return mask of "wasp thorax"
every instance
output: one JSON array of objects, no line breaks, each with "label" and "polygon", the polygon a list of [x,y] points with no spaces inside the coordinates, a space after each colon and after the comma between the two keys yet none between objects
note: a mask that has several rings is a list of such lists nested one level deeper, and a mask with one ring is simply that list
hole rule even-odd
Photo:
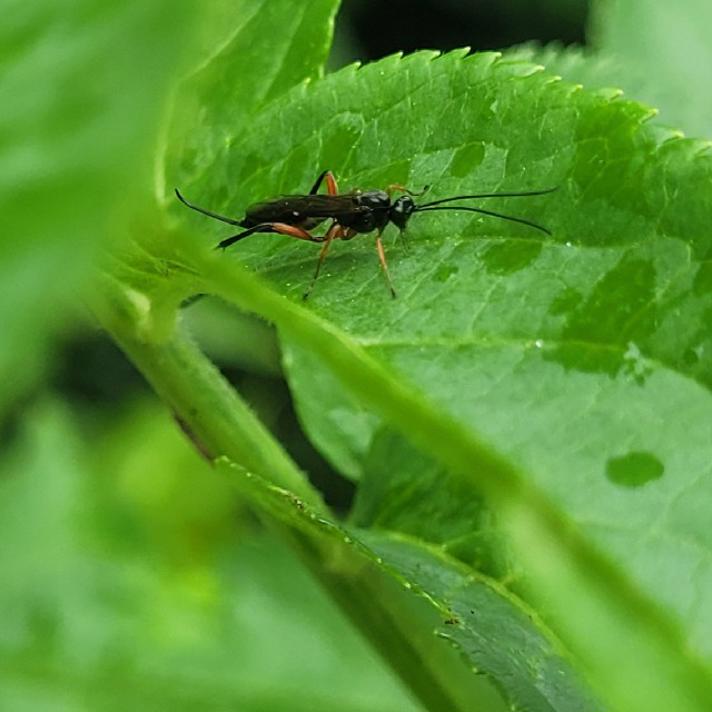
[{"label": "wasp thorax", "polygon": [[390,199],[386,191],[374,190],[359,193],[357,198],[358,206],[365,207],[373,210],[388,209],[390,205]]}]

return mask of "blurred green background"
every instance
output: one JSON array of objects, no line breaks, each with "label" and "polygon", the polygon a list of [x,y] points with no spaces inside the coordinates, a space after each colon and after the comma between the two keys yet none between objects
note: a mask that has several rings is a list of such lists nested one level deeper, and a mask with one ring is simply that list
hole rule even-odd
[{"label": "blurred green background", "polygon": [[[249,515],[195,451],[131,365],[77,304],[54,324],[55,340],[15,325],[39,363],[32,378],[4,378],[8,407],[0,429],[0,611],[0,710],[323,710],[403,710],[419,708],[400,684],[292,557]],[[330,69],[402,50],[470,46],[474,49],[502,48],[530,40],[584,43],[588,8],[582,0],[467,2],[460,0],[391,0],[386,3],[346,0],[339,15]],[[347,512],[353,493],[352,485],[333,471],[302,435],[281,371],[278,348],[271,327],[207,298],[184,310],[191,332],[338,511]],[[40,243],[16,278],[25,293],[44,295],[50,281],[69,278],[55,269],[54,254]],[[13,130],[8,117],[0,125],[0,143],[6,161]],[[81,63],[65,72],[64,81],[87,81],[87,67]],[[46,22],[55,23],[61,49],[62,13],[50,13]],[[19,17],[17,37],[25,41],[24,15]],[[31,211],[30,195],[19,207]],[[101,142],[101,125],[92,139]],[[9,2],[8,12],[21,6]],[[53,88],[51,70],[46,85]]]}]

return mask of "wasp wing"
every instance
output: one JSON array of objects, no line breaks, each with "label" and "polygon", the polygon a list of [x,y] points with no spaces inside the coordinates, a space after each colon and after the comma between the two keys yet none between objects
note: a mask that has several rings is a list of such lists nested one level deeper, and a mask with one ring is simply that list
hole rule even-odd
[{"label": "wasp wing", "polygon": [[271,200],[254,204],[247,209],[246,216],[250,222],[282,222],[293,225],[298,225],[308,221],[320,221],[331,217],[337,221],[343,217],[361,213],[369,209],[359,205],[355,195],[351,194],[335,195],[291,195],[281,196]]}]

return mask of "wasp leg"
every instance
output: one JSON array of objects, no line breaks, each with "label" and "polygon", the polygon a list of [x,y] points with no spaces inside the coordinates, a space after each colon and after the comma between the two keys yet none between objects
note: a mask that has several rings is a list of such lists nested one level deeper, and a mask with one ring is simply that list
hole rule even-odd
[{"label": "wasp leg", "polygon": [[318,259],[314,275],[308,287],[303,294],[303,300],[306,300],[309,296],[319,275],[323,263],[328,253],[331,242],[335,239],[340,239],[344,231],[344,229],[338,223],[334,222],[322,239],[323,239],[323,244]]},{"label": "wasp leg", "polygon": [[326,179],[327,185],[327,195],[338,195],[338,187],[333,173],[329,170],[324,170],[319,176],[309,192],[309,195],[315,195],[321,186],[322,182]]},{"label": "wasp leg", "polygon": [[215,247],[224,249],[238,241],[253,234],[263,232],[281,234],[299,239],[318,243],[323,242],[325,238],[314,236],[304,229],[284,223],[269,222],[267,223],[261,223],[246,230],[238,234],[227,238],[222,241]]},{"label": "wasp leg", "polygon": [[273,232],[308,241],[320,243],[325,241],[326,237],[314,236],[309,231],[299,227],[285,223],[278,223],[276,222],[271,224]]},{"label": "wasp leg", "polygon": [[314,184],[310,190],[308,195],[316,195],[325,177],[329,171],[325,169],[318,177]]},{"label": "wasp leg", "polygon": [[326,176],[327,187],[327,191],[328,195],[338,195],[338,185],[334,176],[331,171],[327,171]]},{"label": "wasp leg", "polygon": [[390,184],[386,189],[386,192],[390,197],[393,192],[402,192],[414,197],[422,196],[430,187],[426,185],[421,191],[412,191],[405,186],[401,184]]},{"label": "wasp leg", "polygon": [[380,263],[383,271],[384,277],[390,290],[392,298],[396,298],[396,292],[393,286],[389,272],[384,249],[381,237],[381,232],[379,231],[376,236],[376,247]]}]

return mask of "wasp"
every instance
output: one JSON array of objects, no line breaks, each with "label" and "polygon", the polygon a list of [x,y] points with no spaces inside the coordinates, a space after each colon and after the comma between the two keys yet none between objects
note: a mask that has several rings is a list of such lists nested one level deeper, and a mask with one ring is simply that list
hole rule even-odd
[{"label": "wasp", "polygon": [[[416,213],[451,210],[472,212],[521,224],[551,235],[547,228],[524,218],[507,215],[483,208],[448,204],[459,200],[538,196],[554,192],[557,188],[520,192],[501,192],[454,196],[416,205],[414,198],[424,194],[428,188],[416,193],[399,184],[392,184],[384,190],[357,190],[340,194],[332,171],[326,170],[320,174],[307,195],[285,195],[251,205],[247,208],[244,219],[236,220],[192,204],[185,199],[176,187],[175,192],[178,199],[191,209],[227,224],[244,228],[241,232],[224,239],[215,247],[224,249],[245,238],[257,233],[275,233],[321,245],[315,272],[302,298],[308,298],[317,280],[323,263],[334,240],[349,240],[360,234],[376,231],[375,245],[381,268],[392,297],[397,296],[391,279],[381,236],[388,223],[392,223],[403,233],[412,215]],[[314,235],[311,231],[327,220],[331,221],[323,235]],[[322,183],[326,183],[326,194],[319,194]],[[394,200],[391,195],[396,192],[403,193]]]}]

